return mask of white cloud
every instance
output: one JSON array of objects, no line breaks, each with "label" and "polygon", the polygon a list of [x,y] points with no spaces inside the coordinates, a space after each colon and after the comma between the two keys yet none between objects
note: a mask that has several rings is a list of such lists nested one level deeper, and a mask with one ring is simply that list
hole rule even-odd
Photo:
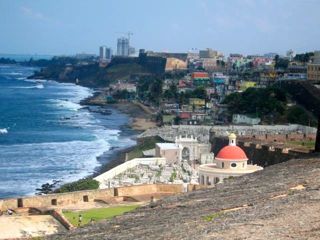
[{"label": "white cloud", "polygon": [[64,24],[58,20],[53,19],[47,16],[40,12],[36,11],[29,7],[25,6],[21,6],[20,9],[22,13],[23,14],[27,17],[40,21],[42,21],[51,24],[59,26],[66,25]]},{"label": "white cloud", "polygon": [[34,10],[28,7],[24,6],[23,6],[20,8],[23,14],[29,17],[40,20],[47,20],[49,19],[42,14],[42,13],[34,11]]}]

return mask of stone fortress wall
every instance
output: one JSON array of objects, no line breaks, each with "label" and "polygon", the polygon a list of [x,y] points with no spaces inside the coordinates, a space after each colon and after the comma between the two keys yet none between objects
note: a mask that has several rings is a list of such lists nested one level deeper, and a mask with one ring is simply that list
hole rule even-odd
[{"label": "stone fortress wall", "polygon": [[182,184],[147,184],[143,185],[131,186],[108,189],[104,189],[81,191],[66,193],[42,195],[17,198],[0,199],[0,210],[5,211],[8,209],[29,208],[42,209],[53,209],[58,208],[63,209],[63,207],[78,204],[84,204],[88,202],[102,201],[106,203],[115,203],[124,201],[128,198],[135,199],[135,197],[150,195],[170,195],[195,190],[201,187],[196,185],[190,184],[186,187]]},{"label": "stone fortress wall", "polygon": [[200,142],[211,143],[211,151],[216,154],[218,151],[228,144],[227,134],[233,132],[238,136],[237,143],[246,153],[249,159],[249,164],[256,164],[263,167],[286,161],[293,158],[303,157],[310,153],[308,150],[299,148],[298,146],[289,146],[285,143],[289,141],[298,141],[315,140],[317,129],[312,127],[294,124],[288,125],[257,125],[247,126],[243,125],[215,126],[195,126],[185,125],[175,126],[177,125],[150,129],[146,131],[139,136],[139,141],[143,141],[144,137],[158,136],[162,138],[166,141],[174,141],[175,137],[181,135],[192,135],[197,137]]},{"label": "stone fortress wall", "polygon": [[162,127],[149,129],[144,132],[138,136],[138,141],[143,141],[143,138],[156,136],[160,137],[166,141],[170,142],[174,142],[176,136],[195,136],[200,142],[205,143],[209,143],[209,138],[210,132],[214,132],[216,136],[227,136],[231,132],[235,132],[238,136],[257,137],[258,139],[260,135],[262,139],[266,134],[269,136],[278,136],[280,141],[280,138],[284,138],[287,134],[296,135],[296,139],[298,135],[303,137],[304,135],[311,136],[315,136],[317,129],[312,127],[294,124],[288,125],[254,125],[250,126],[246,125],[210,126],[202,126],[180,125],[164,126]]},{"label": "stone fortress wall", "polygon": [[[265,142],[260,140],[256,141],[254,139],[240,138],[237,141],[237,145],[244,150],[249,160],[248,163],[251,164],[256,164],[260,166],[265,167],[287,161],[294,158],[302,158],[308,155],[310,151],[305,149],[301,149],[289,148],[282,144],[277,144],[277,142]],[[215,154],[222,148],[228,144],[228,139],[225,137],[211,137],[212,150]],[[302,140],[304,136],[298,135],[298,138],[290,138],[296,140]],[[273,138],[279,141],[283,139],[283,135],[282,137],[277,136]],[[304,139],[308,139],[312,138],[312,139],[316,136],[310,135]],[[270,139],[272,137],[268,136]]]}]

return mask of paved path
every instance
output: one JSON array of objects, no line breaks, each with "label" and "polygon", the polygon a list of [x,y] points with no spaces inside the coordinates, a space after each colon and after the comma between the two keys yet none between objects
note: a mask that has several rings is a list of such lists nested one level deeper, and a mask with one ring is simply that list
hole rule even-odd
[{"label": "paved path", "polygon": [[52,216],[48,215],[38,215],[36,216],[0,216],[0,239],[16,238],[29,237],[34,237],[57,233],[57,231],[62,232],[67,230],[56,220]]}]

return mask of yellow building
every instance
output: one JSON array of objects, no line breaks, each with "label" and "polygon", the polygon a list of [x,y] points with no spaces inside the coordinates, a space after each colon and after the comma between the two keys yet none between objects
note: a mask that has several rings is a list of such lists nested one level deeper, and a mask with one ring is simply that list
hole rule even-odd
[{"label": "yellow building", "polygon": [[312,59],[312,63],[309,63],[307,67],[307,79],[311,81],[320,81],[320,51],[316,51],[315,50],[314,55],[311,59]]},{"label": "yellow building", "polygon": [[166,60],[165,72],[166,71],[183,70],[186,70],[187,68],[187,62],[177,58],[169,57]]},{"label": "yellow building", "polygon": [[320,63],[310,63],[309,65],[308,63],[307,72],[307,79],[311,81],[320,81]]},{"label": "yellow building", "polygon": [[190,98],[189,101],[189,105],[190,105],[194,106],[193,105],[197,107],[205,106],[205,101],[204,99],[196,98]]},{"label": "yellow building", "polygon": [[240,86],[240,90],[244,91],[249,88],[251,87],[255,87],[256,86],[256,82],[250,81],[245,81],[241,83]]}]

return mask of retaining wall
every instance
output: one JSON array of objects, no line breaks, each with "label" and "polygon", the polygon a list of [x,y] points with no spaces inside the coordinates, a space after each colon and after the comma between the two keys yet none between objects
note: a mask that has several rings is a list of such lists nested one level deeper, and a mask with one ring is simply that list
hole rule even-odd
[{"label": "retaining wall", "polygon": [[52,194],[37,196],[24,197],[20,198],[0,199],[0,211],[6,211],[7,209],[28,208],[47,208],[51,209],[58,208],[62,208],[65,206],[75,204],[88,202],[92,202],[99,199],[111,198],[121,196],[134,196],[150,194],[155,193],[171,193],[173,194],[182,193],[184,188],[182,184],[147,184],[143,185],[140,185],[124,187],[120,187],[111,189],[101,189],[95,190],[81,191],[66,193],[56,194]]},{"label": "retaining wall", "polygon": [[[242,140],[238,140],[237,145],[242,148],[245,152],[249,160],[248,163],[252,164],[256,164],[260,166],[265,167],[275,164],[287,161],[294,158],[301,158],[309,154],[309,151],[296,150],[292,150],[287,148],[282,148],[278,146],[272,146],[272,144],[255,143],[247,142]],[[212,151],[216,154],[225,146],[229,144],[229,140],[226,138],[215,137],[212,141]]]}]

